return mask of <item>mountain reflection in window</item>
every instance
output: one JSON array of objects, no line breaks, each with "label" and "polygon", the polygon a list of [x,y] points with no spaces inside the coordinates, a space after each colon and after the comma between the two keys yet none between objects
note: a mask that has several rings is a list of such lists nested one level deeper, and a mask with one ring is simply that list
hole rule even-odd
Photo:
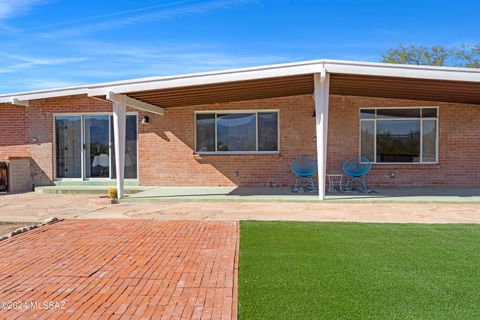
[{"label": "mountain reflection in window", "polygon": [[393,120],[391,121],[377,121],[377,162],[420,162],[420,120],[415,120],[399,121]]},{"label": "mountain reflection in window", "polygon": [[253,152],[278,152],[279,148],[278,135],[278,112],[265,110],[267,111],[237,112],[200,113],[196,114],[196,152],[204,152],[209,153],[214,152],[227,153],[244,152],[248,153]]},{"label": "mountain reflection in window", "polygon": [[256,114],[252,113],[250,114],[247,113],[243,114],[217,114],[217,151],[256,151]]}]

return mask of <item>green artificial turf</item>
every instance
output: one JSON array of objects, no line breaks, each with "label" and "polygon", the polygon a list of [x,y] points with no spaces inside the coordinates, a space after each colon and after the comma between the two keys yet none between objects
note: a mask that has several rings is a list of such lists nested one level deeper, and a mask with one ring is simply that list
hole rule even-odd
[{"label": "green artificial turf", "polygon": [[239,319],[402,319],[480,319],[480,225],[371,224],[338,223],[277,222],[243,221],[241,225],[239,271]]}]

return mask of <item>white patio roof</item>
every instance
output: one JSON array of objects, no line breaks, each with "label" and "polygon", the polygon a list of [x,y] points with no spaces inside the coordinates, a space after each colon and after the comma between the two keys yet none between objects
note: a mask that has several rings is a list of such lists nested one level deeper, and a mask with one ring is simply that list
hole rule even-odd
[{"label": "white patio roof", "polygon": [[378,77],[388,77],[431,80],[468,82],[475,85],[480,82],[480,69],[448,67],[421,66],[336,60],[315,60],[309,61],[227,70],[210,72],[186,74],[170,76],[152,77],[120,81],[108,82],[75,86],[43,90],[5,94],[0,94],[0,103],[8,103],[21,104],[25,101],[83,94],[91,96],[106,96],[110,93],[126,94],[147,91],[231,83],[245,81],[305,75],[318,73],[323,70],[331,74]]}]

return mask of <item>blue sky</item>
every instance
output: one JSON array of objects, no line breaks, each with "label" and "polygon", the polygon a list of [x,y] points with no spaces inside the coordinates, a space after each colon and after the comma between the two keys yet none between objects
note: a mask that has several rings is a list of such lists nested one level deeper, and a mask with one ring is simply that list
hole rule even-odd
[{"label": "blue sky", "polygon": [[108,1],[88,0],[78,1],[44,0],[0,0],[0,92],[4,93],[148,76],[176,74],[324,58],[373,61],[378,61],[381,52],[399,43],[429,45],[439,44],[451,46],[463,43],[470,44],[480,42],[479,2],[474,1],[339,1],[265,0],[220,0]]}]

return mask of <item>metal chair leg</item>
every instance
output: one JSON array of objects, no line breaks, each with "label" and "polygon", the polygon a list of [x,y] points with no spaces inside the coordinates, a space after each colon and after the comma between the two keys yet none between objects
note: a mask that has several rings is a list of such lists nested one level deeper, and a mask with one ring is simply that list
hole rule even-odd
[{"label": "metal chair leg", "polygon": [[350,190],[352,185],[352,178],[350,177],[348,177],[345,187],[345,190]]},{"label": "metal chair leg", "polygon": [[314,190],[315,190],[315,185],[312,177],[308,177],[307,179],[306,177],[308,184],[307,188],[311,191]]},{"label": "metal chair leg", "polygon": [[364,192],[368,191],[368,187],[367,189],[366,184],[364,177],[363,176],[361,177],[349,177],[345,188],[347,190],[352,188],[355,182],[358,182]]},{"label": "metal chair leg", "polygon": [[366,192],[367,190],[365,181],[363,177],[362,176],[359,180],[362,186],[363,191]]},{"label": "metal chair leg", "polygon": [[299,181],[300,177],[298,175],[295,180],[295,181],[293,189],[294,192],[298,192],[299,190]]}]

